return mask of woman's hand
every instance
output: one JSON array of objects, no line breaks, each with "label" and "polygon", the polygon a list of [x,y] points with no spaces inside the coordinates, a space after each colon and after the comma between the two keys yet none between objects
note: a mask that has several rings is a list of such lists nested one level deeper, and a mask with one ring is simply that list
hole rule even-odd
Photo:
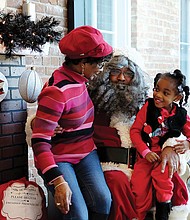
[{"label": "woman's hand", "polygon": [[58,208],[63,214],[67,214],[69,212],[71,203],[71,199],[72,193],[70,188],[67,182],[62,178],[62,180],[61,181],[57,181],[57,183],[54,183],[55,191],[54,197],[55,203]]}]

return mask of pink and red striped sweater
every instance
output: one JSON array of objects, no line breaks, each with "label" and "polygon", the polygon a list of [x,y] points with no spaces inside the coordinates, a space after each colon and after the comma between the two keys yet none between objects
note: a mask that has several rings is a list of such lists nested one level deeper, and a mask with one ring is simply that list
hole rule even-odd
[{"label": "pink and red striped sweater", "polygon": [[[86,85],[87,79],[79,74],[68,69],[66,65],[64,65],[55,71],[42,91],[38,98],[38,107],[35,121],[33,129],[32,142],[32,146],[34,153],[36,167],[41,170],[48,182],[50,182],[58,176],[62,175],[57,166],[56,163],[66,161],[74,164],[79,162],[83,158],[89,154],[92,150],[96,148],[92,137],[93,133],[94,107],[87,90]],[[52,138],[57,124],[64,128],[63,134],[59,134]]]}]

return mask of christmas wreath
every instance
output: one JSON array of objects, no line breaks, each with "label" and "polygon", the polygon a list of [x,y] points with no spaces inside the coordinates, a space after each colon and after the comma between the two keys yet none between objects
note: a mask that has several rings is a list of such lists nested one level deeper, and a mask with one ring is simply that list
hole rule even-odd
[{"label": "christmas wreath", "polygon": [[37,52],[42,52],[41,46],[48,42],[52,43],[60,40],[61,36],[61,32],[55,30],[55,27],[59,25],[60,22],[55,19],[56,18],[46,16],[35,22],[30,20],[30,16],[27,16],[21,13],[13,13],[11,12],[7,14],[0,12],[0,42],[5,48],[5,53],[6,57],[10,57],[14,54],[21,49],[30,49]]}]

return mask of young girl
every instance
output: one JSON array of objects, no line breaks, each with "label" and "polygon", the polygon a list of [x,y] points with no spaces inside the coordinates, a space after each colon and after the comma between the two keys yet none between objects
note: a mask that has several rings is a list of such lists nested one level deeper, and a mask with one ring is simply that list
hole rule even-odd
[{"label": "young girl", "polygon": [[[156,219],[161,220],[167,220],[168,218],[171,207],[171,200],[173,193],[173,188],[174,186],[172,181],[168,174],[168,169],[163,173],[161,172],[160,161],[160,154],[162,150],[162,146],[168,138],[180,136],[181,132],[188,138],[184,141],[178,141],[178,144],[174,146],[174,150],[179,153],[183,153],[190,149],[190,118],[187,114],[186,110],[181,106],[184,99],[186,103],[187,101],[189,93],[189,88],[185,84],[185,78],[180,70],[176,70],[172,73],[157,74],[155,78],[153,93],[153,98],[149,98],[138,113],[135,121],[131,128],[130,133],[131,139],[138,153],[137,159],[131,181],[132,186],[132,190],[135,196],[136,206],[139,220],[145,219],[146,213],[152,206],[153,186],[155,190],[156,202]],[[179,102],[179,106],[173,102]],[[185,93],[185,97],[183,99],[183,93]]]}]

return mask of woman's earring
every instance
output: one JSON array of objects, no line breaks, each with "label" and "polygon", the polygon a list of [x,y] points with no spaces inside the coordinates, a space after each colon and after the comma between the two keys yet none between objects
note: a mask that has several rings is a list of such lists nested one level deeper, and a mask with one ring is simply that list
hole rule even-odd
[{"label": "woman's earring", "polygon": [[81,68],[82,66],[82,71],[81,75],[84,76],[85,68],[84,64],[82,64]]}]

